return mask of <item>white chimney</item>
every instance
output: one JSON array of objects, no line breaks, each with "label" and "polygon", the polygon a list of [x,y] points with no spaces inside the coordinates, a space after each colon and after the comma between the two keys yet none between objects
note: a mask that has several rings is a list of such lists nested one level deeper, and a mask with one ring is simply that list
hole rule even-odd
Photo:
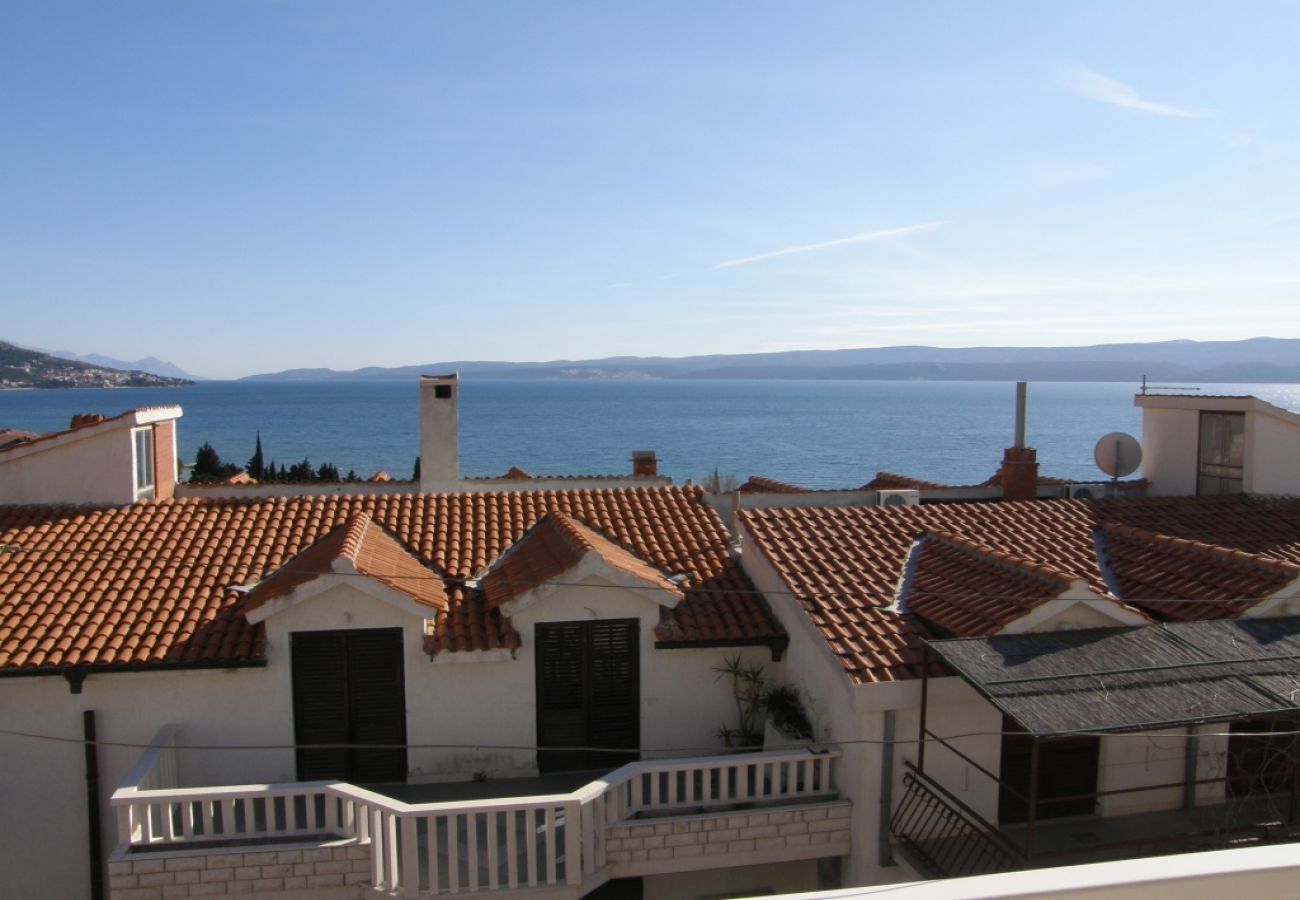
[{"label": "white chimney", "polygon": [[425,492],[453,489],[459,480],[458,449],[458,419],[457,406],[458,374],[437,376],[421,376],[419,398],[420,430],[420,491]]}]

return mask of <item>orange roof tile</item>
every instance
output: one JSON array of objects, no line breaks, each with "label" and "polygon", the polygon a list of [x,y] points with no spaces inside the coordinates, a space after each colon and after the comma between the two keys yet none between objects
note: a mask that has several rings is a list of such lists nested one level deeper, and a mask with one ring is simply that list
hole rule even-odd
[{"label": "orange roof tile", "polygon": [[[1237,551],[1266,561],[1265,570],[1280,571],[1268,561],[1300,565],[1300,499],[1237,496],[1209,498],[1174,497],[939,504],[917,506],[741,510],[740,515],[755,551],[767,558],[856,682],[889,681],[920,675],[921,646],[917,640],[919,623],[890,609],[910,550],[918,535],[942,532],[1082,581],[1097,595],[1125,601],[1165,618],[1173,604],[1190,617],[1222,607],[1205,604],[1210,597],[1257,602],[1277,590],[1276,583],[1255,570],[1225,575],[1224,552]],[[1138,558],[1129,531],[1104,535],[1111,567],[1134,573],[1112,590],[1113,575],[1098,560],[1098,535],[1108,523],[1219,547],[1219,552],[1183,553],[1179,567],[1141,583],[1137,579]],[[1138,583],[1144,596],[1129,598]],[[1151,601],[1165,601],[1158,609]]]},{"label": "orange roof tile", "polygon": [[370,483],[384,483],[393,481],[393,479],[385,470],[379,470],[367,479],[365,480]]},{"label": "orange roof tile", "polygon": [[903,489],[917,489],[924,490],[943,489],[950,486],[907,476],[883,471],[879,471],[873,479],[862,486],[863,490]]},{"label": "orange roof tile", "polygon": [[611,567],[682,598],[683,591],[662,573],[622,547],[610,541],[561,512],[551,512],[541,519],[499,559],[482,581],[484,596],[489,607],[496,608],[574,568],[590,553],[595,553]]},{"label": "orange roof tile", "polygon": [[[660,639],[667,642],[782,641],[785,633],[728,553],[727,535],[716,512],[701,502],[699,488],[640,487],[636,488],[477,493],[174,499],[118,508],[0,507],[0,646],[0,669],[47,669],[60,667],[252,662],[265,659],[264,630],[243,618],[240,594],[230,587],[258,582],[359,514],[365,514],[424,569],[445,577],[446,609],[431,610],[433,625],[425,646],[432,652],[484,650],[518,646],[519,638],[506,619],[463,581],[486,569],[548,512],[561,512],[662,572],[683,573],[685,598],[672,609],[661,609]],[[392,571],[376,560],[371,573]]]},{"label": "orange roof tile", "polygon": [[760,476],[751,476],[737,488],[741,493],[807,493],[810,489]]},{"label": "orange roof tile", "polygon": [[913,572],[899,598],[899,604],[949,633],[958,636],[976,636],[994,633],[1048,600],[1059,596],[1071,588],[1072,579],[1058,570],[1008,554],[982,543],[943,532],[935,532],[921,538],[914,553]]},{"label": "orange roof tile", "polygon": [[[1103,525],[1106,559],[1119,593],[1130,601],[1168,620],[1187,621],[1235,617],[1265,597],[1280,590],[1300,577],[1300,565],[1264,557],[1233,548],[1161,534],[1121,524],[1108,523]],[[1165,598],[1176,598],[1177,602],[1168,602]]]},{"label": "orange roof tile", "polygon": [[427,568],[364,512],[357,512],[259,582],[249,594],[241,610],[244,615],[272,599],[287,595],[300,586],[326,575],[355,573],[378,581],[423,605],[445,611],[449,604],[442,577]]}]

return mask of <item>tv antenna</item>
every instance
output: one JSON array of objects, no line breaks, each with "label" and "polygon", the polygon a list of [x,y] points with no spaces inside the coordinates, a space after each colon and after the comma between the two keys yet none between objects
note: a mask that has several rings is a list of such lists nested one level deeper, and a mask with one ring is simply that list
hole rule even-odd
[{"label": "tv antenna", "polygon": [[1155,390],[1199,391],[1201,387],[1193,386],[1161,385],[1147,384],[1147,376],[1143,373],[1140,392],[1143,396],[1147,395],[1148,389]]}]

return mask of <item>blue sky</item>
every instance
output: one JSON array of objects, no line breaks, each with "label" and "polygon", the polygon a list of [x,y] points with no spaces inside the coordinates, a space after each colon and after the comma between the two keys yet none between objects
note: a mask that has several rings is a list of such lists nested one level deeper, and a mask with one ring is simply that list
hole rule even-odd
[{"label": "blue sky", "polygon": [[1300,5],[1293,3],[383,3],[4,3],[0,47],[0,340],[132,359],[156,354],[203,376],[224,377],[303,366],[401,365],[460,359],[532,360],[921,344],[1073,345],[1114,341],[1300,335]]}]

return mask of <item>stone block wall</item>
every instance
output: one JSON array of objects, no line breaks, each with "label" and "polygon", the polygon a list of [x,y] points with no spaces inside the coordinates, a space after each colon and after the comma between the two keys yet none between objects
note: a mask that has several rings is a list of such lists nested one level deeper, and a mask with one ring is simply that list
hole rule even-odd
[{"label": "stone block wall", "polygon": [[260,848],[231,851],[225,849],[138,854],[116,854],[108,864],[109,894],[112,900],[165,900],[171,898],[222,896],[252,896],[300,891],[313,896],[361,896],[361,887],[371,880],[370,847],[351,844],[345,846]]},{"label": "stone block wall", "polygon": [[607,863],[615,869],[616,877],[672,871],[846,855],[850,847],[850,804],[845,801],[811,806],[769,808],[624,823],[609,827],[606,848]]}]

